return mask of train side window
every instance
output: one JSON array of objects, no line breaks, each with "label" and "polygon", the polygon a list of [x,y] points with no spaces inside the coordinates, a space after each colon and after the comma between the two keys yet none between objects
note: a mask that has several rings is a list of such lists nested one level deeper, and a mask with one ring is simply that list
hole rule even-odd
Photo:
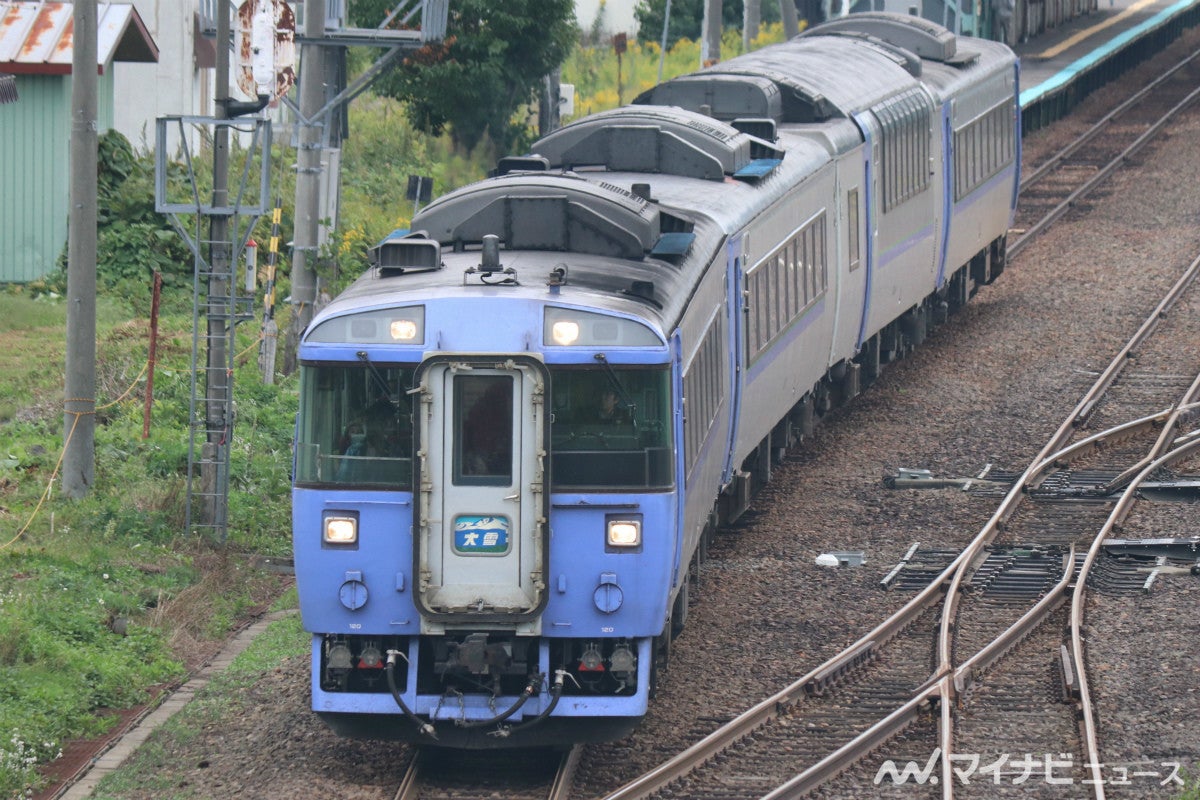
[{"label": "train side window", "polygon": [[823,214],[819,220],[816,230],[818,239],[817,246],[818,274],[818,278],[820,286],[820,293],[824,294],[828,287],[827,278],[827,243],[826,220]]},{"label": "train side window", "polygon": [[856,269],[861,265],[859,218],[859,190],[855,188],[847,191],[847,212],[846,216],[848,233],[848,259],[850,272]]},{"label": "train side window", "polygon": [[797,311],[803,309],[806,303],[804,297],[802,277],[803,273],[800,264],[799,247],[794,238],[787,247],[789,262],[789,276],[792,286],[793,295],[796,299]]}]

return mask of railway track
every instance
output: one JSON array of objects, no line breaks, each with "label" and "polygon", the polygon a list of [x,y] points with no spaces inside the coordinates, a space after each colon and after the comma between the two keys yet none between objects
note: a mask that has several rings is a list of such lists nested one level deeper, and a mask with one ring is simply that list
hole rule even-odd
[{"label": "railway track", "polygon": [[[964,763],[978,764],[980,735],[986,737],[994,754],[1083,752],[1082,757],[1024,763],[1043,775],[1075,785],[1091,785],[1097,799],[1104,797],[1103,782],[1091,773],[1101,761],[1087,686],[1080,629],[1088,575],[1104,541],[1132,507],[1138,485],[1157,471],[1200,450],[1200,436],[1177,437],[1180,423],[1196,411],[1200,377],[1163,410],[1088,436],[1082,428],[1117,382],[1132,350],[1148,346],[1161,321],[1186,290],[1196,291],[1199,258],[1061,425],[972,544],[902,610],[835,657],[653,771],[609,795],[609,800],[646,797],[799,797],[825,783],[912,724],[936,712],[940,717],[936,741],[929,749],[941,753],[941,796],[953,797]],[[1064,690],[1078,708],[1053,703],[1046,642],[1056,641],[1069,597],[1072,644],[1060,649]],[[1083,470],[1092,496],[1080,499],[1078,487],[1061,479],[1087,458],[1116,456],[1124,468]],[[935,671],[922,683],[920,665],[928,662],[932,637],[921,636],[941,602],[943,588],[953,601],[942,606]],[[998,674],[1008,676],[985,691],[973,685],[1011,650],[1018,652]],[[1043,719],[1033,740],[1029,726],[997,725],[1010,714]],[[972,695],[985,699],[974,711],[962,713],[963,743],[956,746],[954,733],[960,705],[968,709]],[[799,763],[812,766],[778,784],[779,772]],[[1048,707],[1058,711],[1051,740],[1044,719]],[[814,759],[821,742],[842,742]],[[998,796],[997,787],[989,784],[981,796]],[[1076,713],[1084,721],[1079,734],[1074,731]],[[996,546],[1000,539],[1012,541],[1003,551]],[[1020,781],[1006,788],[1023,793]],[[1105,450],[1107,443],[1120,443],[1120,449]],[[1013,732],[1010,741],[997,731]],[[1048,483],[1061,488],[1037,490]]]},{"label": "railway track", "polygon": [[1010,258],[1014,257],[1039,234],[1072,209],[1146,145],[1160,135],[1164,127],[1195,102],[1200,95],[1200,52],[1193,52],[1110,111],[1075,138],[1072,142],[1044,160],[1039,166],[1023,175],[1020,186],[1020,201],[1014,223],[1015,238],[1010,238],[1007,251]]},{"label": "railway track", "polygon": [[[1192,379],[1200,365],[1167,361],[1180,333],[1171,312],[1187,292],[1195,292],[1198,258],[1112,362],[1014,484],[979,536],[897,613],[830,660],[671,759],[607,796],[611,800],[646,797],[799,797],[823,785],[911,725],[904,746],[920,767],[933,751],[941,767],[925,790],[944,796],[996,796],[996,785],[962,787],[962,764],[984,759],[977,732],[988,731],[991,752],[1042,753],[1030,769],[1104,796],[1096,719],[1090,703],[1081,630],[1089,578],[1103,543],[1132,507],[1139,483],[1174,460],[1188,458],[1196,448],[1195,436],[1179,439],[1178,430],[1194,409],[1200,383]],[[1054,722],[1042,725],[1035,749],[1028,726],[1006,726],[1012,735],[996,737],[997,718],[1043,716],[1054,707]],[[1054,221],[1071,203],[1059,202],[1046,211],[1047,222],[1028,228],[1022,242]],[[1149,128],[1157,132],[1192,99],[1191,95]],[[927,629],[940,606],[942,612],[935,646]],[[1118,166],[1132,152],[1125,146],[1110,162]],[[1189,58],[1171,71],[1186,74],[1194,60]],[[1061,644],[1061,630],[1072,629],[1071,643]],[[781,783],[778,775],[789,770],[798,773]],[[1044,756],[1070,752],[1069,760]],[[946,559],[935,557],[925,563],[939,565]],[[995,781],[1007,775],[997,765]],[[1023,792],[1022,781],[1007,788]],[[989,671],[995,680],[978,682]]]},{"label": "railway track", "polygon": [[574,772],[582,753],[583,745],[577,745],[566,751],[543,749],[491,751],[449,751],[429,747],[415,748],[393,800],[476,800],[483,796],[497,800],[566,800],[570,797]]}]

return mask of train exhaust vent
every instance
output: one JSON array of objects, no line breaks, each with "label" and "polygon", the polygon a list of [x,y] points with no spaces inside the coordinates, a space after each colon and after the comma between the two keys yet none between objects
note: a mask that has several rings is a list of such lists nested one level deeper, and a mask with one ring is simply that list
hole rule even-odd
[{"label": "train exhaust vent", "polygon": [[424,231],[398,235],[394,233],[369,250],[370,265],[378,268],[380,277],[388,277],[408,272],[437,270],[442,268],[440,243],[426,238]]},{"label": "train exhaust vent", "polygon": [[501,176],[516,172],[542,172],[547,171],[551,168],[548,159],[538,156],[507,156],[499,159],[497,167],[492,176]]},{"label": "train exhaust vent", "polygon": [[783,120],[784,102],[779,86],[767,77],[753,75],[713,73],[708,71],[676,78],[651,88],[635,99],[633,103],[641,105],[673,106],[698,111],[703,106],[714,119],[731,120],[741,118],[765,118]]},{"label": "train exhaust vent", "polygon": [[573,175],[524,173],[494,179],[457,190],[424,208],[413,223],[429,231],[429,236],[458,249],[482,243],[484,235],[497,234],[508,250],[552,250],[573,251],[618,258],[641,259],[650,251],[661,234],[659,209],[625,189],[607,184],[594,185]]},{"label": "train exhaust vent", "polygon": [[[534,144],[535,154],[548,160],[551,166],[566,169],[597,166],[613,171],[667,174],[716,181],[737,173],[754,160],[772,159],[777,162],[783,158],[783,151],[770,140],[765,140],[714,119],[680,108],[633,106],[593,115],[549,134]],[[773,133],[773,127],[758,125],[759,130]]]},{"label": "train exhaust vent", "polygon": [[[731,126],[740,131],[758,139],[768,142],[775,142],[778,137],[776,120],[769,118],[738,118],[731,121]],[[764,155],[758,155],[752,152],[752,156],[756,158],[764,157]],[[755,149],[752,144],[752,151]]]},{"label": "train exhaust vent", "polygon": [[933,22],[914,16],[885,12],[862,12],[822,23],[804,32],[801,37],[818,36],[833,33],[847,33],[864,35],[910,52],[921,58],[942,63],[955,61],[957,48],[957,37],[949,30]]}]

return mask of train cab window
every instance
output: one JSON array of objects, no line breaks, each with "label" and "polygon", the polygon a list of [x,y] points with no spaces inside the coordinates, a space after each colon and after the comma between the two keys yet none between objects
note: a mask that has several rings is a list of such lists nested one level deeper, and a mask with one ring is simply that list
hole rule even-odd
[{"label": "train cab window", "polygon": [[412,385],[413,367],[367,363],[349,364],[302,364],[296,450],[296,483],[303,485],[351,485],[363,488],[385,490],[412,489],[413,423],[408,392]]},{"label": "train cab window", "polygon": [[674,483],[671,457],[673,446],[668,371],[666,367],[625,368],[607,365],[603,367],[557,367],[551,369],[551,482],[554,490],[622,490],[668,488]]},{"label": "train cab window", "polygon": [[454,482],[458,485],[512,485],[513,479],[513,379],[505,375],[459,375],[454,377],[454,422],[456,431],[454,454]]}]

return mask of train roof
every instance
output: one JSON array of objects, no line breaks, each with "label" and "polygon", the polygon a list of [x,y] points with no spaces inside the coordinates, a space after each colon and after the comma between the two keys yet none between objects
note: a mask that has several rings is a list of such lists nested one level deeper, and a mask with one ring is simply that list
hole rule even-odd
[{"label": "train roof", "polygon": [[[499,175],[443,195],[414,217],[411,230],[389,236],[372,251],[376,265],[320,315],[442,296],[461,296],[465,286],[488,286],[485,291],[544,300],[575,304],[639,315],[669,331],[680,316],[698,277],[728,237],[863,139],[850,117],[925,83],[935,99],[964,91],[969,83],[1013,64],[1015,58],[1002,44],[960,40],[931,22],[892,14],[860,14],[817,27],[801,36],[657,86],[626,107],[586,117],[537,141],[529,155],[501,160]],[[486,264],[484,241],[491,239],[493,265]]]},{"label": "train roof", "polygon": [[979,72],[1011,67],[1015,57],[1004,45],[984,40],[960,38],[935,23],[915,17],[883,12],[856,13],[815,26],[794,39],[755,51],[655,86],[635,99],[635,103],[673,105],[704,111],[715,118],[730,121],[747,116],[771,117],[778,125],[810,123],[839,117],[850,117],[923,82],[938,97],[978,78]]}]

